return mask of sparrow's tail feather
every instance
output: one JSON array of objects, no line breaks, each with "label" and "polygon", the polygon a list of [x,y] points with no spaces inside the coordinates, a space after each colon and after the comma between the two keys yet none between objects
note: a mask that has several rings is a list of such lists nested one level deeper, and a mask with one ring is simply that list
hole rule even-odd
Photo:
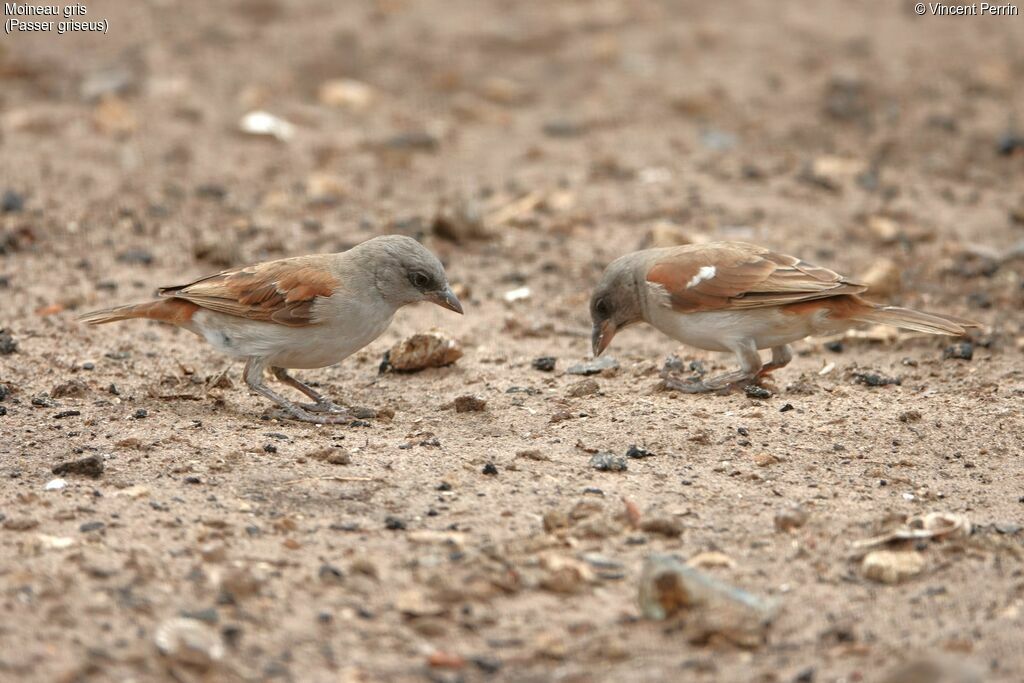
[{"label": "sparrow's tail feather", "polygon": [[979,323],[966,319],[948,315],[927,313],[895,306],[879,306],[856,315],[854,319],[860,322],[889,325],[895,327],[924,333],[957,336],[966,335],[967,328],[980,327]]},{"label": "sparrow's tail feather", "polygon": [[185,326],[191,321],[192,316],[199,307],[191,302],[173,298],[164,300],[144,303],[127,305],[99,310],[83,314],[78,318],[80,322],[95,325],[137,318],[150,319],[173,324]]}]

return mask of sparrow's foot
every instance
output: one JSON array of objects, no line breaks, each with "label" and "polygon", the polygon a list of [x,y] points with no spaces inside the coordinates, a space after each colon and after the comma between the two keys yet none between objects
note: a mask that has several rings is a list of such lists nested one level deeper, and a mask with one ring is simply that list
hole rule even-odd
[{"label": "sparrow's foot", "polygon": [[342,409],[342,412],[318,413],[311,412],[296,404],[292,404],[291,406],[281,405],[282,411],[285,417],[290,417],[300,421],[323,425],[334,424],[348,424],[352,422],[356,419],[354,415]]},{"label": "sparrow's foot", "polygon": [[322,398],[318,401],[313,403],[296,404],[303,410],[313,413],[341,414],[350,412],[345,407],[341,406],[326,398]]}]

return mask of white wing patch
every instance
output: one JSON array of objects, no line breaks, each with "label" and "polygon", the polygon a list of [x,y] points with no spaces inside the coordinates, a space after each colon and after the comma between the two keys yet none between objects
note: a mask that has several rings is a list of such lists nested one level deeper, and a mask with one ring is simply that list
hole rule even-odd
[{"label": "white wing patch", "polygon": [[704,281],[712,279],[716,274],[716,268],[713,264],[709,266],[702,266],[694,277],[687,283],[686,288],[689,289],[694,287]]}]

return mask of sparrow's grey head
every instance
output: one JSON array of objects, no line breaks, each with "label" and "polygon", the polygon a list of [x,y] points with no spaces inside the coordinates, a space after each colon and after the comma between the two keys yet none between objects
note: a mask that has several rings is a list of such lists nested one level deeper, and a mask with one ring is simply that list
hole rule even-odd
[{"label": "sparrow's grey head", "polygon": [[461,304],[450,288],[443,266],[436,256],[414,239],[399,235],[389,235],[371,239],[355,248],[370,255],[373,263],[373,272],[375,284],[383,299],[396,308],[421,301],[428,301],[461,314],[463,310]]},{"label": "sparrow's grey head", "polygon": [[640,252],[621,257],[612,262],[606,269],[591,298],[590,305],[590,313],[593,324],[592,339],[592,348],[594,356],[598,356],[607,348],[617,331],[629,325],[642,321],[643,317],[639,288],[643,279]]}]

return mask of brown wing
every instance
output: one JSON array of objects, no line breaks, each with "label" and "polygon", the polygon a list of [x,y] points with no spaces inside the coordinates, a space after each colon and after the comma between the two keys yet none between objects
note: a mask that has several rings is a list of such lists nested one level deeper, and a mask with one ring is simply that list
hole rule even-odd
[{"label": "brown wing", "polygon": [[750,244],[721,242],[702,245],[690,245],[669,250],[648,270],[646,281],[663,286],[669,295],[669,303],[675,310],[686,312],[767,307],[866,291],[866,286],[850,282],[840,275],[828,269],[812,265],[795,257],[776,253]]},{"label": "brown wing", "polygon": [[317,298],[331,296],[340,284],[328,267],[327,255],[313,255],[279,260],[222,272],[181,286],[159,289],[159,295],[187,300],[203,308],[248,319],[273,322],[289,326],[302,326],[315,324],[312,308]]}]

